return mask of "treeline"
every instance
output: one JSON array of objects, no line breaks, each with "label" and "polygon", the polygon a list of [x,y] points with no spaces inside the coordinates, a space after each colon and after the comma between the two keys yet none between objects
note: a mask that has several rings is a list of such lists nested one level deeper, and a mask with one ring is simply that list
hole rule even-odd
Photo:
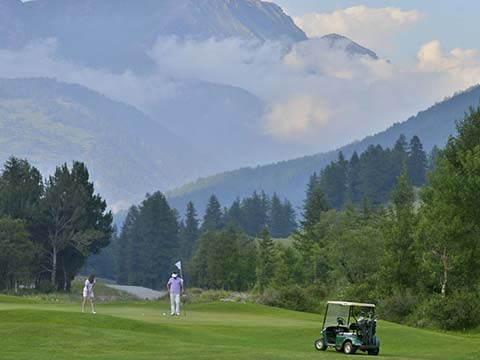
[{"label": "treeline", "polygon": [[[216,199],[212,197],[201,227],[193,215],[178,231],[200,236],[187,247],[193,254],[186,268],[188,286],[239,291],[250,290],[257,300],[265,304],[300,310],[317,311],[327,298],[378,303],[381,317],[418,326],[429,326],[446,329],[465,329],[480,326],[480,209],[480,109],[469,114],[458,126],[458,136],[450,139],[445,149],[439,152],[423,187],[418,191],[414,191],[415,176],[409,175],[408,156],[401,164],[400,172],[388,197],[388,206],[374,206],[368,200],[356,207],[349,204],[338,210],[333,207],[319,179],[313,176],[308,186],[299,229],[294,231],[292,244],[273,241],[266,226],[261,229],[260,239],[249,236],[234,222],[225,225],[227,211],[222,211]],[[184,247],[179,245],[178,250],[183,251]]]},{"label": "treeline", "polygon": [[[296,227],[295,213],[289,200],[281,200],[275,193],[271,198],[264,193],[254,193],[249,197],[237,200],[228,208],[223,208],[215,195],[211,196],[204,215],[201,222],[193,202],[188,203],[184,218],[180,221],[178,212],[169,206],[168,201],[162,193],[158,192],[148,196],[139,206],[133,206],[129,209],[120,234],[116,237],[112,248],[105,250],[113,253],[115,260],[115,270],[117,283],[144,286],[155,288],[163,288],[174,263],[180,259],[190,267],[199,269],[203,266],[198,262],[213,258],[235,259],[229,265],[239,264],[244,256],[250,264],[255,261],[254,250],[255,246],[254,237],[260,236],[262,229],[268,228],[275,237],[288,237]],[[248,267],[234,266],[237,272],[235,276],[225,269],[226,263],[220,265],[214,260],[207,263],[219,270],[214,283],[229,289],[246,289],[253,283],[255,276],[248,275]],[[192,282],[202,286],[209,286],[210,280],[203,279],[195,269],[192,273]],[[90,263],[96,263],[104,271],[108,271],[98,260],[101,256],[103,261],[109,263],[108,257],[101,254]],[[228,274],[228,280],[221,278],[220,273]]]},{"label": "treeline", "polygon": [[205,217],[202,226],[202,231],[212,231],[219,230],[228,225],[234,224],[242,230],[247,235],[256,237],[260,236],[261,232],[264,227],[268,227],[272,236],[278,238],[284,238],[290,236],[297,225],[295,212],[290,202],[285,198],[282,202],[275,192],[271,198],[262,191],[260,194],[254,192],[251,197],[248,197],[241,200],[237,198],[229,208],[222,210],[217,198],[213,196],[209,199]]},{"label": "treeline", "polygon": [[69,290],[71,282],[89,255],[96,253],[102,248],[108,245],[112,234],[112,214],[106,211],[106,202],[94,190],[94,186],[89,180],[88,170],[83,163],[73,162],[71,169],[65,164],[56,168],[56,172],[44,181],[41,173],[26,160],[12,157],[5,162],[0,178],[0,290],[16,290],[20,287],[35,288],[43,291],[56,290]]},{"label": "treeline", "polygon": [[413,136],[408,144],[405,136],[401,135],[392,149],[387,148],[383,149],[380,145],[370,145],[366,151],[359,155],[355,151],[349,161],[344,158],[343,153],[339,154],[338,160],[331,163],[322,170],[319,176],[313,175],[311,181],[319,181],[331,206],[340,210],[347,202],[357,207],[366,201],[376,207],[387,202],[391,191],[395,184],[404,164],[406,165],[409,179],[412,185],[418,187],[424,185],[426,178],[426,171],[433,163],[439,149],[435,148],[428,158],[419,137]]},{"label": "treeline", "polygon": [[[316,297],[379,303],[380,314],[387,319],[422,326],[432,326],[447,329],[461,329],[472,328],[480,325],[480,210],[480,109],[470,113],[458,126],[458,136],[450,139],[445,149],[439,152],[433,168],[428,174],[426,183],[416,200],[413,184],[415,177],[409,176],[407,160],[403,162],[401,172],[389,197],[389,207],[371,207],[367,201],[356,209],[350,204],[338,211],[332,207],[320,181],[313,177],[308,187],[300,229],[294,236],[294,246],[287,250],[270,245],[259,253],[268,254],[258,258],[258,267],[268,269],[265,302],[275,304],[287,304],[292,307],[315,309],[310,299]],[[297,296],[290,296],[293,288]],[[258,285],[262,278],[257,278]]]}]

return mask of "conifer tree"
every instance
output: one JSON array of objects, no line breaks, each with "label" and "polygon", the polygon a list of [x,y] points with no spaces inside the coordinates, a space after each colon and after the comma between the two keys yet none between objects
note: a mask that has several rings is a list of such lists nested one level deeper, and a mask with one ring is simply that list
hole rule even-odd
[{"label": "conifer tree", "polygon": [[285,199],[283,203],[283,225],[282,230],[280,236],[282,237],[286,237],[290,236],[297,227],[296,216],[295,210],[294,209],[291,203],[286,199]]},{"label": "conifer tree", "polygon": [[320,181],[323,190],[328,200],[332,207],[339,209],[343,207],[345,200],[347,185],[347,179],[348,163],[345,159],[341,151],[337,161],[330,164],[321,172]]},{"label": "conifer tree", "polygon": [[138,217],[138,208],[135,206],[131,206],[124,221],[118,241],[116,249],[115,264],[118,284],[135,284],[138,276],[140,259],[139,258],[139,250],[138,223],[137,225]]},{"label": "conifer tree", "polygon": [[360,185],[360,160],[356,151],[352,155],[348,164],[347,172],[346,199],[349,202],[353,204],[359,204],[362,198],[362,195]]},{"label": "conifer tree", "polygon": [[199,221],[197,218],[197,213],[194,206],[193,202],[190,201],[187,206],[185,217],[185,223],[183,231],[181,233],[181,243],[180,245],[181,257],[184,261],[188,261],[192,257],[195,244],[200,234],[199,227]]},{"label": "conifer tree", "polygon": [[66,164],[56,168],[54,175],[50,176],[46,185],[45,195],[42,199],[41,208],[44,222],[48,232],[46,250],[49,255],[49,266],[48,270],[51,275],[51,282],[53,286],[67,290],[72,280],[90,253],[95,253],[108,245],[113,231],[112,224],[112,212],[106,212],[106,203],[99,195],[95,195],[93,183],[89,182],[89,173],[84,164],[79,162],[74,162],[70,171]]},{"label": "conifer tree", "polygon": [[[271,207],[269,219],[269,230],[272,236],[277,238],[282,236],[284,233],[285,222],[287,221],[285,212],[281,202],[279,198],[276,193],[274,193],[271,200]],[[263,236],[263,229],[262,234]]]},{"label": "conifer tree", "polygon": [[207,205],[206,211],[203,220],[202,226],[201,228],[202,232],[213,231],[217,231],[222,229],[223,225],[223,215],[221,206],[216,196],[212,194]]},{"label": "conifer tree", "polygon": [[412,137],[409,147],[409,152],[407,160],[407,168],[410,179],[413,186],[422,186],[425,182],[425,174],[427,166],[427,157],[419,138],[416,135]]},{"label": "conifer tree", "polygon": [[142,203],[138,219],[138,231],[141,245],[139,251],[140,258],[139,285],[157,289],[164,288],[173,264],[179,253],[178,244],[178,224],[177,213],[169,205],[164,195],[160,191],[148,196]]},{"label": "conifer tree", "polygon": [[258,289],[260,293],[263,293],[265,289],[272,281],[274,277],[275,269],[276,257],[274,244],[271,238],[267,227],[262,229],[261,239],[258,244],[258,252],[256,272]]},{"label": "conifer tree", "polygon": [[411,274],[415,274],[417,268],[417,260],[415,244],[413,236],[416,222],[416,216],[414,210],[414,202],[415,198],[413,188],[409,180],[405,165],[398,179],[398,184],[391,193],[392,207],[387,215],[384,229],[385,243],[385,252],[383,260],[383,272],[385,283],[385,287],[394,290],[407,289],[411,289],[415,288],[417,278]]}]

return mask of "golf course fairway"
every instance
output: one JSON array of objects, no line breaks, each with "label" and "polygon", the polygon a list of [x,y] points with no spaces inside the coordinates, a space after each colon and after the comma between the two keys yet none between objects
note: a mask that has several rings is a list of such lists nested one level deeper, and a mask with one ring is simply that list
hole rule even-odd
[{"label": "golf course fairway", "polygon": [[[52,302],[5,296],[0,296],[0,359],[31,360],[72,359],[131,359],[136,360],[153,359],[343,359],[350,356],[330,349],[324,352],[315,351],[313,344],[320,331],[322,316],[285,310],[250,304],[226,303],[191,304],[187,309],[187,316],[173,317],[163,314],[169,310],[166,302],[117,302],[97,304],[97,314],[80,313],[80,303]],[[382,344],[379,357],[371,357],[361,352],[353,356],[382,359],[458,359],[471,360],[480,359],[480,332],[460,333],[446,333],[416,329],[380,320],[377,332]]]}]

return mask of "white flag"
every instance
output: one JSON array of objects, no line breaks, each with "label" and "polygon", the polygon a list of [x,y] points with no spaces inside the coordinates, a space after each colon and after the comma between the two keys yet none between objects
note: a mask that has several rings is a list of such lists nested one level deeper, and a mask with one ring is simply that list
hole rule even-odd
[{"label": "white flag", "polygon": [[175,265],[180,271],[182,268],[182,266],[181,261],[177,261],[179,262],[175,263]]}]

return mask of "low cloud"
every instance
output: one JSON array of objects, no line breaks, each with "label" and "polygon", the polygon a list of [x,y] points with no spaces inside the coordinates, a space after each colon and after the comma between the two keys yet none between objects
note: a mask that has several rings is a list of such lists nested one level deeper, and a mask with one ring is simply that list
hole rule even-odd
[{"label": "low cloud", "polygon": [[372,8],[362,5],[341,9],[328,13],[308,13],[302,16],[294,18],[295,23],[306,32],[309,37],[317,37],[332,33],[337,33],[349,37],[365,46],[372,48],[373,50],[388,48],[391,44],[390,40],[397,33],[405,30],[411,27],[417,23],[423,18],[423,14],[416,10],[405,11],[399,8],[392,7],[378,8]]},{"label": "low cloud", "polygon": [[477,49],[466,49],[456,48],[447,53],[442,48],[440,41],[435,40],[423,45],[420,49],[417,55],[418,62],[417,66],[420,72],[438,74],[449,78],[455,83],[459,84],[458,86],[466,87],[478,84],[480,77],[480,51]]},{"label": "low cloud", "polygon": [[314,99],[308,94],[294,95],[284,101],[271,104],[264,118],[265,132],[279,138],[291,140],[304,137],[307,132],[313,132],[317,133],[319,129],[328,124],[332,116],[333,112],[323,101]]},{"label": "low cloud", "polygon": [[174,38],[160,38],[149,54],[157,65],[157,70],[147,76],[128,72],[118,74],[93,69],[67,61],[58,56],[56,39],[49,39],[32,43],[20,50],[0,49],[0,78],[45,76],[84,85],[114,98],[134,105],[148,112],[158,101],[177,97],[177,79],[186,78],[231,85],[245,89],[268,103],[267,111],[257,124],[257,131],[278,140],[293,150],[306,145],[317,151],[328,150],[383,129],[395,122],[404,120],[409,116],[454,92],[480,82],[480,63],[478,50],[472,49],[456,49],[445,53],[438,41],[426,44],[419,50],[417,65],[410,67],[400,67],[381,59],[375,60],[367,56],[352,56],[340,49],[332,48],[323,40],[311,39],[286,48],[280,44],[267,42],[262,44],[237,39],[194,41],[184,41]]}]

